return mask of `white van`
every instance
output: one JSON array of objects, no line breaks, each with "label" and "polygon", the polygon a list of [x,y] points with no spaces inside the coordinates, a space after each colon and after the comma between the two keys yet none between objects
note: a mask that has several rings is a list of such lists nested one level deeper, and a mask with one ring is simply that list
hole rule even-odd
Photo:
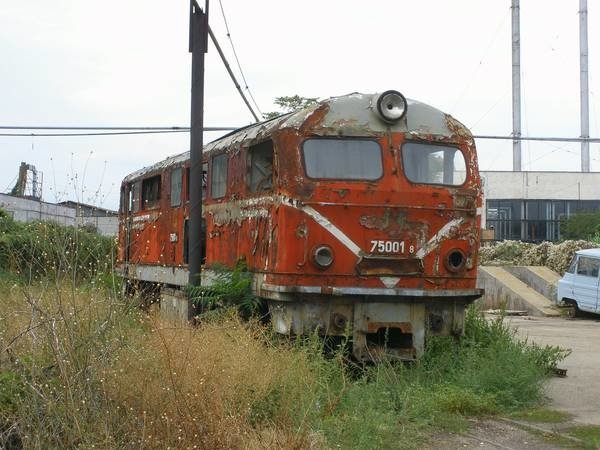
[{"label": "white van", "polygon": [[558,282],[557,297],[558,303],[572,304],[575,308],[575,313],[579,310],[593,313],[600,314],[599,280],[600,262],[600,249],[587,249],[577,251],[567,271],[562,278]]}]

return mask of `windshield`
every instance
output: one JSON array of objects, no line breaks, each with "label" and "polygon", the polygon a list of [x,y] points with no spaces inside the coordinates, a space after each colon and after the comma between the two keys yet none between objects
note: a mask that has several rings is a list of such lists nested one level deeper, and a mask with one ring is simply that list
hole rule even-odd
[{"label": "windshield", "polygon": [[407,142],[402,145],[402,158],[405,176],[412,182],[419,183],[458,186],[462,185],[466,180],[466,166],[464,157],[461,151],[454,147],[422,143]]},{"label": "windshield", "polygon": [[361,139],[309,139],[303,143],[303,154],[306,173],[309,178],[348,180],[375,180],[380,179],[383,173],[381,149],[377,141]]}]

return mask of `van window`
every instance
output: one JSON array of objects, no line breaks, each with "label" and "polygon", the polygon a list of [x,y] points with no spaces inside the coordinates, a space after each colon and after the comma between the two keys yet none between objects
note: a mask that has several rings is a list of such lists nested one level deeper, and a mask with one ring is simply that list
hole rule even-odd
[{"label": "van window", "polygon": [[173,208],[181,204],[182,182],[182,168],[174,168],[171,173],[171,178],[170,203]]},{"label": "van window", "polygon": [[252,146],[248,149],[250,161],[249,188],[251,192],[255,192],[268,191],[272,190],[273,184],[273,144],[271,140]]},{"label": "van window", "polygon": [[211,194],[212,198],[220,198],[225,196],[227,189],[227,172],[228,154],[221,154],[213,157],[211,171]]},{"label": "van window", "polygon": [[151,178],[146,179],[142,181],[142,199],[143,209],[146,209],[158,206],[160,198],[161,182],[161,177],[162,176],[158,175]]},{"label": "van window", "polygon": [[600,259],[596,259],[583,256],[580,256],[578,260],[577,269],[577,274],[590,277],[598,277],[600,266]]},{"label": "van window", "polygon": [[574,255],[572,259],[566,272],[569,273],[574,274],[575,272],[576,265],[577,261],[577,255]]}]

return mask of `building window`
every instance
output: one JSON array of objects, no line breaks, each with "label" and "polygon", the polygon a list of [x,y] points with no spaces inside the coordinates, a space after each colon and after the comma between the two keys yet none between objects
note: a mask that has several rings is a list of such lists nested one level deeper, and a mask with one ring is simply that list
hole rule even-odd
[{"label": "building window", "polygon": [[227,189],[227,179],[228,157],[226,153],[213,157],[211,171],[211,196],[215,199],[220,198],[225,196]]},{"label": "building window", "polygon": [[180,206],[181,202],[182,186],[182,168],[176,168],[171,171],[171,178],[170,203],[172,207]]},{"label": "building window", "polygon": [[273,142],[271,140],[252,146],[248,148],[250,163],[249,184],[249,188],[251,192],[271,191],[273,187]]},{"label": "building window", "polygon": [[158,206],[160,200],[161,178],[162,176],[158,175],[151,178],[146,179],[142,181],[142,197],[143,209],[152,208]]}]

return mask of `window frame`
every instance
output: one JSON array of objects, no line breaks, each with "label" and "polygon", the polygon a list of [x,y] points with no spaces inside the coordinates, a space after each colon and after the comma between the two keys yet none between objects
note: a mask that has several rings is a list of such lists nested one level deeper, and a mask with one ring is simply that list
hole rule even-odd
[{"label": "window frame", "polygon": [[[334,136],[315,136],[305,139],[300,146],[301,158],[304,174],[305,177],[311,180],[317,180],[327,182],[367,182],[372,183],[380,181],[385,175],[385,170],[383,153],[383,149],[378,139],[370,137],[350,137],[344,136],[340,137]],[[308,174],[305,156],[304,147],[305,143],[313,140],[319,140],[326,141],[324,140],[339,141],[355,141],[372,142],[376,144],[379,150],[381,169],[381,175],[377,178],[332,178],[312,177]]]},{"label": "window frame", "polygon": [[[160,208],[162,184],[162,174],[157,174],[152,176],[147,177],[141,180],[141,190],[140,194],[141,202],[141,206],[140,210],[146,210]],[[144,187],[145,183],[149,182],[158,179],[158,192],[157,190],[158,197],[154,200],[149,203],[145,197],[145,192]]]},{"label": "window frame", "polygon": [[[180,167],[173,167],[170,172],[170,181],[169,179],[170,188],[169,203],[171,208],[176,208],[182,206],[183,194],[183,176],[184,172],[183,167],[179,166]],[[173,190],[175,177],[173,176],[178,172],[179,174],[179,197],[177,203],[173,203],[173,194],[174,194]]]},{"label": "window frame", "polygon": [[[213,155],[210,160],[210,171],[209,175],[210,183],[210,198],[215,200],[224,198],[227,196],[229,189],[228,183],[229,179],[229,175],[228,171],[229,167],[229,156],[227,152]],[[225,189],[222,195],[215,197],[214,192],[214,166],[216,158],[223,158],[225,161]]]},{"label": "window frame", "polygon": [[[268,139],[255,144],[249,145],[246,149],[247,166],[246,173],[246,186],[248,193],[254,195],[259,194],[270,193],[275,190],[275,147],[272,139]],[[252,163],[255,161],[254,155],[258,153],[257,149],[261,150],[268,145],[270,146],[271,165],[270,180],[270,185],[266,190],[265,188],[259,189],[253,189],[252,180],[253,182],[253,167],[256,166]],[[264,181],[264,177],[259,181]]]},{"label": "window frame", "polygon": [[[406,140],[401,143],[399,156],[402,173],[408,182],[414,185],[421,185],[445,187],[458,188],[464,187],[468,180],[470,179],[471,175],[466,156],[462,149],[460,148],[460,144],[456,143],[433,142],[425,141]],[[404,146],[407,144],[412,144],[442,147],[455,149],[461,153],[465,164],[465,178],[462,184],[453,184],[437,183],[413,181],[407,176],[404,161]]]},{"label": "window frame", "polygon": [[[585,255],[579,255],[577,259],[577,264],[576,271],[575,275],[584,277],[592,279],[598,279],[600,275],[600,260],[596,257],[589,256]],[[587,273],[580,273],[580,264],[583,258],[584,259],[591,261],[595,261],[598,266],[598,267],[596,275],[587,275]]]}]

